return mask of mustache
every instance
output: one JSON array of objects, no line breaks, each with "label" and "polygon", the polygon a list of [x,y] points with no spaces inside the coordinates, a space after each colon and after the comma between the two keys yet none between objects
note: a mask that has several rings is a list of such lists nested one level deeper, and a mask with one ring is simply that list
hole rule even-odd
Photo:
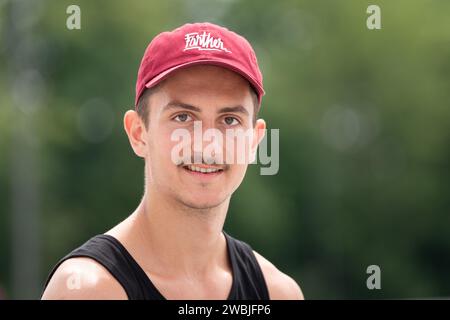
[{"label": "mustache", "polygon": [[225,170],[229,168],[230,166],[229,164],[216,162],[215,159],[207,159],[207,161],[204,160],[206,159],[201,158],[201,161],[194,161],[194,159],[182,159],[180,163],[176,166],[183,167],[189,165],[197,164],[198,165],[213,166],[217,168]]}]

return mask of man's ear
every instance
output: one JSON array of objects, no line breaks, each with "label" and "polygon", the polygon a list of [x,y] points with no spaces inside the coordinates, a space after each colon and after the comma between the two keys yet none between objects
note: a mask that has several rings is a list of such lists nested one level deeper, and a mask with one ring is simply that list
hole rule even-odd
[{"label": "man's ear", "polygon": [[133,150],[137,156],[144,158],[146,157],[147,153],[146,135],[147,131],[144,124],[142,120],[135,110],[129,110],[125,113],[123,123],[124,121],[124,128],[127,134],[130,143]]},{"label": "man's ear", "polygon": [[254,129],[253,139],[251,148],[251,152],[250,163],[254,162],[256,159],[256,154],[257,148],[260,143],[264,137],[265,135],[266,124],[264,120],[262,119],[258,119],[255,124]]}]

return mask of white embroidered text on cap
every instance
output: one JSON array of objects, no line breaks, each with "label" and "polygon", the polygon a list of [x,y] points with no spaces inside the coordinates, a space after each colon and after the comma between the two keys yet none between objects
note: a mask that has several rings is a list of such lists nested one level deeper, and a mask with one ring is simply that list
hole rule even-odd
[{"label": "white embroidered text on cap", "polygon": [[217,38],[213,37],[210,33],[206,33],[205,30],[202,35],[197,32],[193,33],[189,33],[185,35],[185,39],[186,43],[183,51],[195,49],[201,50],[224,51],[222,52],[232,53],[228,49],[224,47],[224,44],[221,38]]}]

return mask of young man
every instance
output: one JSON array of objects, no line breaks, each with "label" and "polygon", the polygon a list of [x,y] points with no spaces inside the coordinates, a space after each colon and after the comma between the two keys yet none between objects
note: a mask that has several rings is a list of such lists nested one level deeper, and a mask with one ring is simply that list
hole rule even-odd
[{"label": "young man", "polygon": [[[201,123],[201,130],[216,129],[219,133],[239,129],[250,132],[248,150],[254,155],[265,130],[265,121],[256,118],[263,93],[262,78],[253,49],[244,38],[229,30],[210,23],[185,24],[174,31],[159,34],[147,47],[139,69],[136,90],[135,110],[128,110],[124,117],[124,126],[132,148],[136,155],[145,159],[145,193],[137,209],[125,220],[105,234],[96,236],[61,260],[52,271],[46,284],[42,299],[304,299],[301,290],[294,280],[284,274],[247,244],[228,235],[223,228],[231,196],[243,180],[248,163],[217,161],[219,155],[224,156],[237,150],[217,139],[212,156],[206,156],[205,145],[194,142],[187,144],[189,157],[174,162],[173,151],[177,144],[172,135],[178,130],[195,134],[195,123]],[[201,161],[189,161],[191,156]]]}]

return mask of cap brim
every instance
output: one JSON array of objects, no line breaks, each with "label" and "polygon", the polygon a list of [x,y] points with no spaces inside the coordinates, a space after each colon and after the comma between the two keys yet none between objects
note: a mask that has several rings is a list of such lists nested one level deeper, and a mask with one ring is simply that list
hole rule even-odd
[{"label": "cap brim", "polygon": [[261,99],[265,92],[261,85],[254,79],[248,74],[244,71],[231,64],[215,60],[210,60],[206,59],[204,60],[199,60],[188,62],[175,66],[164,71],[155,77],[145,84],[145,88],[150,88],[156,85],[162,81],[166,78],[173,72],[180,69],[195,65],[214,65],[223,67],[235,72],[239,74],[243,77],[250,82],[250,84],[254,87],[258,94],[258,103],[261,104]]}]

